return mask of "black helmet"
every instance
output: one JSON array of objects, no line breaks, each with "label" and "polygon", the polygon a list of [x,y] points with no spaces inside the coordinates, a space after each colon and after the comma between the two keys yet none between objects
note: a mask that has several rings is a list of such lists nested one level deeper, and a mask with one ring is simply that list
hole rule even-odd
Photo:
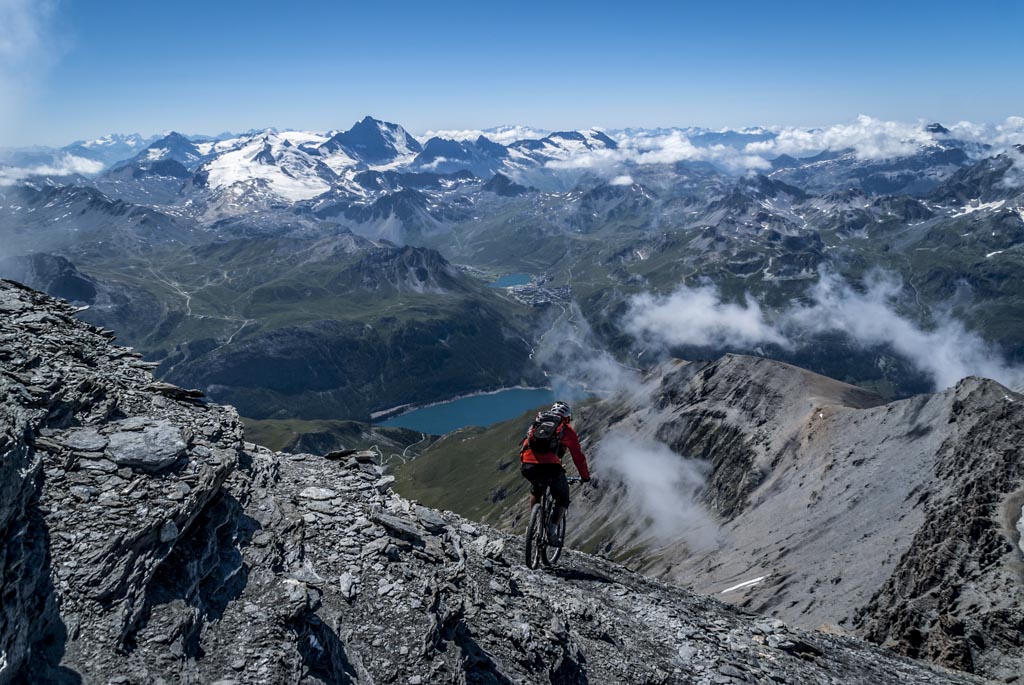
[{"label": "black helmet", "polygon": [[560,401],[556,401],[549,411],[562,417],[562,418],[571,420],[572,416],[571,408],[567,403]]}]

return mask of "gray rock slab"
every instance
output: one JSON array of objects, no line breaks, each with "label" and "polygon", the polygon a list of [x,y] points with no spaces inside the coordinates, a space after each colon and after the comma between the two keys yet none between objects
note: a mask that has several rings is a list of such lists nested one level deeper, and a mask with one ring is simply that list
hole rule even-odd
[{"label": "gray rock slab", "polygon": [[338,496],[336,492],[330,489],[313,486],[303,489],[299,494],[299,496],[304,499],[308,499],[317,501],[321,501],[333,499]]},{"label": "gray rock slab", "polygon": [[151,473],[162,470],[174,464],[185,452],[187,446],[179,428],[166,419],[146,419],[134,418],[112,424],[118,429],[109,436],[108,452],[113,462],[121,466],[127,466]]},{"label": "gray rock slab", "polygon": [[108,444],[108,439],[104,436],[100,434],[96,428],[88,427],[73,428],[65,432],[59,439],[62,444],[73,450],[88,452],[98,452],[103,450]]}]

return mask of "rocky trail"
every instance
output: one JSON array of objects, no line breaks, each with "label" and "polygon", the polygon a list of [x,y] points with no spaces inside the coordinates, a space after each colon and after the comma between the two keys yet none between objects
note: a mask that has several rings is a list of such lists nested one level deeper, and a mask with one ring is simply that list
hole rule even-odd
[{"label": "rocky trail", "polygon": [[111,335],[73,318],[74,308],[12,283],[0,280],[0,663],[0,683],[218,683],[419,683],[981,683],[981,679],[924,664],[844,636],[798,630],[584,554],[569,552],[558,569],[530,571],[522,563],[521,539],[417,504],[394,493],[373,452],[283,455],[244,441],[240,420],[231,408],[206,403],[196,393],[153,381],[148,365],[130,350],[112,345]]}]

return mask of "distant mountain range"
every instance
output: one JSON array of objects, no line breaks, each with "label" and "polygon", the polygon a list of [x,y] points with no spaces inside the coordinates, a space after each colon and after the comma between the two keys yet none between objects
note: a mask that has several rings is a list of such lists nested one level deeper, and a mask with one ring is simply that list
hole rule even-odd
[{"label": "distant mountain range", "polygon": [[[684,336],[662,351],[640,343],[623,322],[637,296],[713,285],[724,302],[755,302],[767,316],[815,297],[812,289],[825,272],[858,289],[879,270],[903,282],[885,309],[926,331],[953,317],[1008,364],[1024,364],[1024,280],[1024,188],[1020,148],[957,126],[921,124],[896,128],[866,119],[836,130],[627,129],[548,132],[519,129],[449,132],[423,140],[392,123],[366,117],[347,129],[320,133],[269,129],[207,137],[168,133],[154,139],[114,135],[52,151],[21,151],[23,167],[0,166],[0,238],[6,271],[54,293],[94,291],[87,316],[162,363],[160,374],[193,384],[259,418],[360,418],[403,402],[437,400],[464,392],[543,379],[543,362],[534,352],[546,328],[582,316],[601,346],[622,358],[654,363],[663,351],[694,359],[736,350],[772,356],[897,397],[933,388],[935,374],[882,338],[862,343],[843,330],[805,332],[785,344]],[[318,403],[283,379],[261,373],[298,344],[314,346],[335,364],[342,363],[332,350],[354,344],[361,367],[340,367],[330,383],[344,404]],[[396,339],[422,360],[447,339],[452,365],[425,366],[413,398],[394,359],[369,351]],[[487,287],[487,281],[510,272],[528,274],[531,285],[509,291]],[[313,368],[294,371],[310,387],[329,382]],[[476,356],[477,345],[499,345],[503,354]],[[345,383],[365,374],[366,385],[353,392]]]},{"label": "distant mountain range", "polygon": [[[555,187],[570,170],[621,167],[676,161],[707,161],[722,171],[789,170],[806,178],[808,166],[852,155],[857,159],[884,162],[896,175],[905,176],[906,165],[894,160],[925,155],[916,166],[955,165],[983,155],[992,143],[974,129],[953,131],[937,123],[893,131],[866,117],[858,120],[864,129],[837,135],[828,130],[810,129],[796,136],[788,129],[749,128],[737,130],[715,130],[696,128],[594,130],[549,132],[521,127],[499,127],[480,132],[448,131],[432,137],[416,138],[399,125],[367,116],[347,130],[334,132],[282,131],[273,128],[213,136],[188,136],[175,132],[149,137],[114,134],[87,141],[78,141],[58,149],[41,147],[0,151],[0,162],[6,166],[6,176],[59,178],[91,169],[85,175],[127,167],[152,174],[154,162],[178,162],[217,189],[250,182],[287,201],[307,200],[335,189],[358,197],[361,187],[351,176],[366,169],[449,173],[467,170],[484,179],[500,172],[520,182],[536,175]],[[518,132],[526,137],[510,140]]]}]

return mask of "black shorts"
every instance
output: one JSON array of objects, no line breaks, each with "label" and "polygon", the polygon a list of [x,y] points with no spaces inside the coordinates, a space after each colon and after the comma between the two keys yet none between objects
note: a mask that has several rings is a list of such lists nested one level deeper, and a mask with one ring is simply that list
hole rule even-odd
[{"label": "black shorts", "polygon": [[568,507],[570,502],[569,493],[569,487],[564,468],[559,464],[543,464],[523,463],[521,467],[521,474],[532,484],[532,494],[539,499],[543,494],[545,488],[549,486],[556,505],[563,507]]}]

